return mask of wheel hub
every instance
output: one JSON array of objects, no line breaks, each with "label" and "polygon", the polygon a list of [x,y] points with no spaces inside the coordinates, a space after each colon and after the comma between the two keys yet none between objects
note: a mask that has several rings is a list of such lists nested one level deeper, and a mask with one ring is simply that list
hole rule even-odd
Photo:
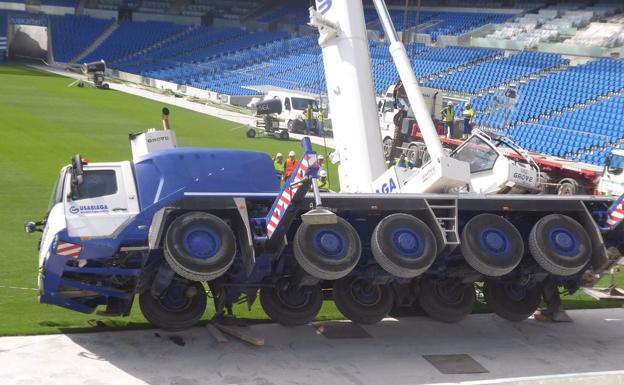
[{"label": "wheel hub", "polygon": [[381,289],[379,286],[370,284],[361,280],[355,280],[351,286],[351,293],[352,297],[355,301],[361,305],[366,306],[374,306],[380,301],[381,297]]},{"label": "wheel hub", "polygon": [[496,255],[503,255],[508,253],[510,247],[508,238],[505,233],[498,229],[494,228],[486,228],[481,231],[480,242],[483,249],[485,251],[489,254]]},{"label": "wheel hub", "polygon": [[203,259],[207,259],[213,257],[218,251],[220,247],[220,241],[218,236],[212,229],[201,227],[195,227],[186,231],[183,237],[183,241],[184,247],[192,256]]},{"label": "wheel hub", "polygon": [[404,257],[416,257],[420,255],[423,247],[423,243],[421,239],[418,234],[413,231],[409,229],[397,229],[392,235],[392,244],[398,252],[399,251]]},{"label": "wheel hub", "polygon": [[303,288],[296,288],[290,285],[286,285],[278,289],[278,297],[282,303],[287,307],[293,309],[299,309],[304,307],[308,303],[309,293]]},{"label": "wheel hub", "polygon": [[173,283],[165,292],[160,299],[160,304],[170,311],[180,311],[184,309],[188,305],[189,301],[189,297],[187,294],[188,288],[184,285],[177,283]]},{"label": "wheel hub", "polygon": [[327,230],[322,230],[317,234],[315,243],[319,251],[327,256],[331,257],[335,257],[339,256],[342,252],[344,248],[343,241],[339,234],[333,231]]},{"label": "wheel hub", "polygon": [[559,254],[568,256],[575,255],[577,251],[578,247],[578,243],[575,236],[571,232],[566,229],[558,228],[551,231],[550,235],[550,239],[551,247]]}]

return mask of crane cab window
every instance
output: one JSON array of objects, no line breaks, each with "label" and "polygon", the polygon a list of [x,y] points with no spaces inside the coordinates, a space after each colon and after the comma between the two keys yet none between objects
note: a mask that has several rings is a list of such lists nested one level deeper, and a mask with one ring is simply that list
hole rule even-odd
[{"label": "crane cab window", "polygon": [[608,163],[607,169],[608,173],[615,175],[617,175],[621,174],[624,168],[624,156],[614,155],[613,154]]},{"label": "crane cab window", "polygon": [[491,170],[493,167],[498,157],[498,153],[479,137],[473,136],[456,152],[451,155],[455,159],[470,163],[470,173],[476,173]]},{"label": "crane cab window", "polygon": [[76,187],[72,195],[72,200],[89,199],[115,194],[118,189],[116,176],[116,172],[113,170],[93,170],[91,171],[85,171],[83,177],[83,183]]}]

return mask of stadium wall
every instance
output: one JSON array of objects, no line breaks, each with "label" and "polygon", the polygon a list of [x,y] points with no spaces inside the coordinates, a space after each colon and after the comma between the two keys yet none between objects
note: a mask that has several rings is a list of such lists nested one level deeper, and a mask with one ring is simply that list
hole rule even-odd
[{"label": "stadium wall", "polygon": [[25,11],[26,8],[24,3],[2,2],[0,2],[0,9],[6,10]]},{"label": "stadium wall", "polygon": [[84,15],[90,16],[95,18],[108,19],[117,19],[118,15],[118,11],[114,10],[105,10],[99,9],[85,8],[84,11]]},{"label": "stadium wall", "polygon": [[[178,24],[191,25],[197,25],[201,24],[201,17],[187,16],[175,15],[159,14],[139,12],[133,12],[132,17],[132,21],[156,21],[169,22]],[[236,24],[240,26],[240,23]]]}]

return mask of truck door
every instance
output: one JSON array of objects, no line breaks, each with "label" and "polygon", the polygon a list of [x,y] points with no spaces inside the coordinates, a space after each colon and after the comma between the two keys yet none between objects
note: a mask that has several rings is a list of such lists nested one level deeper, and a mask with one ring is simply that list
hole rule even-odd
[{"label": "truck door", "polygon": [[139,210],[138,200],[129,162],[124,162],[119,164],[109,165],[97,165],[85,167],[84,171],[83,182],[72,191],[71,186],[71,178],[65,178],[65,189],[68,193],[64,197],[64,209],[67,220],[67,228],[70,236],[81,237],[96,237],[109,238],[114,236],[115,232],[137,214]]}]

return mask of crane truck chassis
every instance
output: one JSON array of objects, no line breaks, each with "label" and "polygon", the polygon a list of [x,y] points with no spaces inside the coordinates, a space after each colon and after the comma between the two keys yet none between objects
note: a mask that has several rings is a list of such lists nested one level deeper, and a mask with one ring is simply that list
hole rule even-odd
[{"label": "crane truck chassis", "polygon": [[[319,29],[330,102],[332,106],[342,194],[320,194],[316,178],[319,166],[308,137],[302,139],[303,155],[292,177],[280,189],[270,156],[258,152],[212,149],[156,148],[169,140],[171,132],[154,132],[132,137],[145,140],[146,146],[133,144],[133,151],[153,147],[131,161],[84,165],[79,155],[61,170],[46,220],[26,223],[26,232],[43,231],[39,254],[39,301],[87,313],[104,306],[103,315],[129,315],[136,293],[142,313],[154,325],[172,330],[196,325],[204,313],[207,300],[205,283],[211,291],[218,317],[232,311],[232,305],[246,300],[250,307],[259,296],[261,306],[271,319],[285,325],[302,325],[315,318],[329,289],[337,308],[352,321],[365,324],[378,322],[396,306],[419,306],[434,319],[455,323],[470,313],[476,300],[474,282],[483,282],[484,299],[497,315],[516,322],[531,316],[544,298],[553,317],[562,314],[559,291],[575,293],[585,272],[599,273],[609,262],[606,247],[622,247],[623,198],[587,196],[487,195],[472,193],[433,193],[468,181],[469,163],[446,157],[428,115],[404,49],[393,31],[390,48],[433,159],[407,187],[419,194],[373,194],[373,183],[384,179],[383,156],[368,57],[362,2],[317,0],[317,11],[312,7],[310,24]],[[373,0],[386,30],[394,31],[387,11],[381,0]]]},{"label": "crane truck chassis", "polygon": [[179,329],[196,325],[206,309],[206,282],[214,298],[217,314],[231,313],[232,305],[245,299],[251,307],[259,293],[261,306],[273,321],[286,325],[302,325],[314,319],[321,307],[324,289],[331,289],[338,309],[352,321],[365,324],[379,321],[395,307],[419,305],[434,319],[455,323],[470,313],[475,303],[474,282],[484,282],[485,299],[496,314],[514,321],[525,319],[537,309],[545,288],[576,292],[586,271],[599,272],[608,262],[605,246],[621,244],[621,203],[597,196],[570,197],[519,195],[442,194],[324,194],[314,187],[318,164],[308,138],[303,139],[304,154],[295,174],[280,191],[269,155],[246,151],[182,148],[157,150],[132,162],[83,164],[78,155],[61,171],[46,221],[25,224],[29,233],[45,225],[40,248],[39,301],[90,314],[101,306],[105,315],[129,315],[136,293],[144,316],[158,328]]}]

